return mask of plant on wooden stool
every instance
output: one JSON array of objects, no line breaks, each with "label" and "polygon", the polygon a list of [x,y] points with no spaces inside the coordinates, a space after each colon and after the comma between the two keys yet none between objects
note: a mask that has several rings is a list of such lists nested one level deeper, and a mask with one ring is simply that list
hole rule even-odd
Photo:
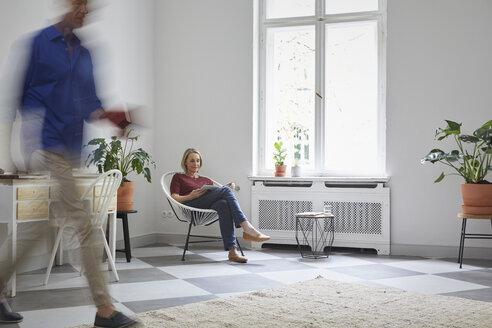
[{"label": "plant on wooden stool", "polygon": [[[134,182],[131,182],[127,177],[130,173],[143,174],[146,180],[151,183],[151,172],[150,167],[156,167],[153,159],[146,151],[141,148],[134,149],[134,143],[138,140],[139,136],[131,136],[133,129],[131,129],[124,135],[124,144],[119,140],[117,136],[112,136],[111,140],[108,144],[105,138],[97,138],[90,140],[87,146],[98,146],[89,153],[86,162],[87,168],[94,164],[97,168],[99,173],[103,173],[112,169],[117,169],[121,171],[123,176],[121,188],[118,191],[118,210],[123,210],[120,204],[129,203],[124,210],[133,210],[133,202],[131,202],[133,195]],[[128,194],[130,198],[129,202],[122,199]],[[131,188],[131,190],[126,190],[123,188]]]},{"label": "plant on wooden stool", "polygon": [[[448,174],[442,173],[434,182],[439,182],[443,180],[446,175],[458,175],[462,177],[466,183],[462,185],[463,200],[465,204],[463,207],[463,213],[472,214],[492,214],[492,184],[486,180],[487,175],[492,171],[492,120],[487,122],[477,129],[470,135],[461,133],[461,123],[446,120],[448,125],[443,129],[439,127],[436,131],[435,138],[440,141],[452,136],[458,148],[447,152],[440,149],[433,149],[425,156],[421,160],[422,165],[428,162],[433,163],[440,163],[449,167],[454,172]],[[487,199],[483,205],[479,205],[476,200],[471,200],[468,195],[469,189],[478,190],[478,196]]]}]

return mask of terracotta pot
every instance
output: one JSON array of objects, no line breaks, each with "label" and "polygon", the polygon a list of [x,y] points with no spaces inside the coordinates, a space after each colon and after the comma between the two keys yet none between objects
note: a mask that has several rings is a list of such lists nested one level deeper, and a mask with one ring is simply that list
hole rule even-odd
[{"label": "terracotta pot", "polygon": [[492,184],[461,184],[461,188],[463,200],[462,213],[465,214],[488,215],[492,215]]},{"label": "terracotta pot", "polygon": [[135,182],[124,182],[123,185],[118,188],[117,195],[117,210],[120,211],[129,211],[134,209],[134,202],[132,201],[135,187]]},{"label": "terracotta pot", "polygon": [[277,177],[284,177],[286,174],[287,165],[275,165],[275,170],[276,168],[275,175]]}]

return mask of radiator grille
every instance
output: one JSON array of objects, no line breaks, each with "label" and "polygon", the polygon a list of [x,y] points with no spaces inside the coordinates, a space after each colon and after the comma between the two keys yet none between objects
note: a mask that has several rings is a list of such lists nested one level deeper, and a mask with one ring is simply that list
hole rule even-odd
[{"label": "radiator grille", "polygon": [[369,234],[378,235],[382,234],[382,203],[358,202],[324,202],[325,205],[332,205],[332,210],[335,217],[335,232],[338,233],[363,234]]},{"label": "radiator grille", "polygon": [[273,200],[259,200],[259,229],[268,230],[295,231],[295,214],[302,212],[312,211],[313,206],[311,201],[295,201]]}]

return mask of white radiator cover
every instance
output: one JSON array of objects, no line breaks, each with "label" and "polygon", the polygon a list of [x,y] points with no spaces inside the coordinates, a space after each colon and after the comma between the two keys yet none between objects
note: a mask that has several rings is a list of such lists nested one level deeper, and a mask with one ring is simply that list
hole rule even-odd
[{"label": "white radiator cover", "polygon": [[[335,218],[335,234],[333,247],[373,248],[379,254],[390,255],[390,188],[381,183],[344,184],[343,182],[331,183],[327,181],[309,181],[254,181],[251,191],[251,218],[252,224],[264,233],[272,237],[268,243],[287,244],[296,244],[295,233],[295,214],[300,212],[313,211],[322,211],[325,204],[332,205]],[[254,248],[261,248],[262,243],[252,243]]]}]

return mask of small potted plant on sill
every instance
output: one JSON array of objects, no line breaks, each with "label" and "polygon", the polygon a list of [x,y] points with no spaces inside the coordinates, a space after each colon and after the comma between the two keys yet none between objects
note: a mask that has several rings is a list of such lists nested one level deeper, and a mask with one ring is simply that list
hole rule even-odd
[{"label": "small potted plant on sill", "polygon": [[464,179],[465,183],[461,185],[463,201],[462,211],[464,214],[487,215],[492,215],[492,183],[486,180],[487,175],[492,171],[492,120],[488,121],[470,135],[461,133],[461,123],[446,120],[448,125],[445,129],[437,128],[435,137],[438,141],[442,140],[452,136],[458,148],[449,152],[438,149],[433,149],[425,156],[421,160],[422,164],[429,162],[433,164],[439,162],[451,168],[454,172],[447,174],[443,172],[435,181],[436,183],[442,181],[446,175],[459,175]]},{"label": "small potted plant on sill", "polygon": [[134,172],[138,174],[143,174],[146,180],[151,183],[151,173],[150,168],[152,165],[155,169],[155,163],[149,154],[141,148],[134,149],[134,144],[138,139],[139,136],[131,136],[133,128],[124,135],[124,146],[117,136],[111,136],[111,142],[107,143],[105,138],[97,138],[90,140],[87,146],[98,146],[90,152],[86,161],[87,167],[94,164],[97,168],[99,173],[103,173],[112,169],[119,169],[122,173],[122,183],[118,190],[117,199],[117,207],[119,211],[126,211],[133,210],[134,205],[133,198],[135,183],[127,179],[128,174]]},{"label": "small potted plant on sill", "polygon": [[278,177],[282,177],[286,175],[286,166],[284,163],[286,156],[287,156],[285,147],[284,149],[283,146],[283,142],[278,139],[278,141],[274,143],[275,150],[273,154],[273,158],[275,162],[275,176]]}]

